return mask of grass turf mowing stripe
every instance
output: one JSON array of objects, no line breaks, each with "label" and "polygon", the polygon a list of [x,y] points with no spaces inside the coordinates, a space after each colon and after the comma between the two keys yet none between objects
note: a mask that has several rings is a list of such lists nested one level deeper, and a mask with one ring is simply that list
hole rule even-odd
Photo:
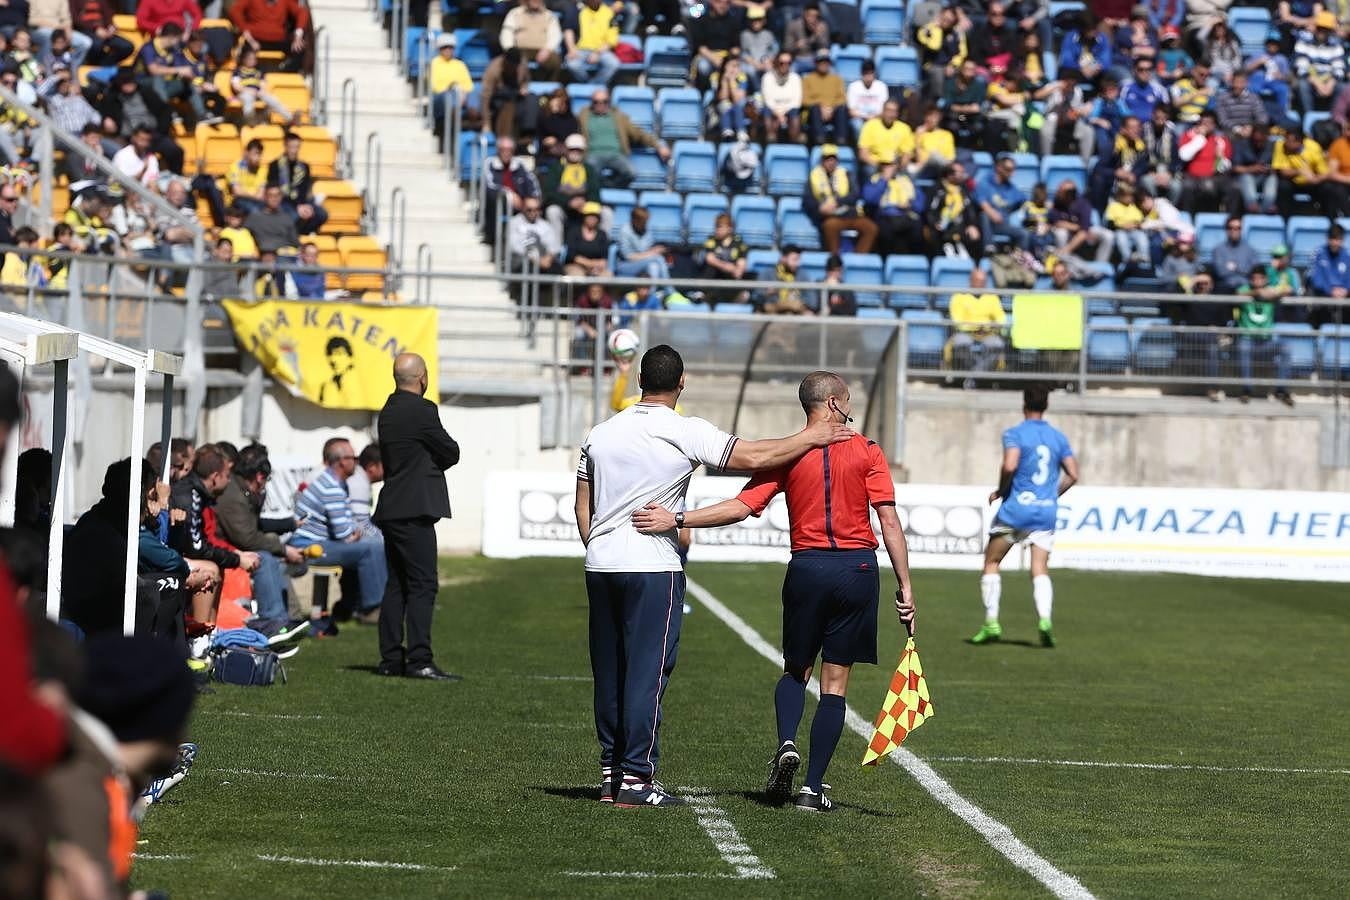
[{"label": "grass turf mowing stripe", "polygon": [[[902,747],[888,757],[908,772],[928,793],[976,830],[991,846],[1016,866],[1029,874],[1062,900],[1094,900],[1094,896],[1074,877],[1058,869],[1017,838],[1007,826],[989,816],[957,792],[926,763]],[[776,665],[781,663],[781,653],[740,617],[690,578],[687,582],[687,591],[757,652]],[[846,706],[846,725],[865,740],[871,737],[872,725]],[[813,696],[819,697],[819,682],[813,678],[808,687]]]},{"label": "grass turf mowing stripe", "polygon": [[294,778],[310,780],[335,781],[358,776],[337,776],[324,774],[257,770],[246,768],[220,767],[204,767],[202,771],[211,771],[225,774],[275,778]]},{"label": "grass turf mowing stripe", "polygon": [[680,787],[677,792],[684,795],[700,826],[712,841],[722,859],[734,868],[737,877],[745,879],[775,879],[775,872],[761,862],[731,823],[722,809],[713,803],[710,790],[703,788]]},{"label": "grass turf mowing stripe", "polygon": [[267,862],[328,867],[336,866],[362,868],[419,871],[454,872],[457,867],[448,867],[409,863],[362,860],[323,859],[267,854],[258,854],[256,860]]},{"label": "grass turf mowing stripe", "polygon": [[641,871],[567,871],[559,874],[567,877],[611,879],[615,880],[630,879],[722,879],[735,880],[742,877],[731,873],[705,873],[699,872],[661,873]]},{"label": "grass turf mowing stripe", "polygon": [[1035,765],[1092,768],[1131,769],[1173,771],[1189,771],[1243,774],[1336,775],[1350,775],[1350,769],[1318,768],[1294,768],[1259,766],[1225,766],[1202,764],[1186,764],[1043,759],[1006,757],[944,756],[927,756],[928,761],[985,764]]}]

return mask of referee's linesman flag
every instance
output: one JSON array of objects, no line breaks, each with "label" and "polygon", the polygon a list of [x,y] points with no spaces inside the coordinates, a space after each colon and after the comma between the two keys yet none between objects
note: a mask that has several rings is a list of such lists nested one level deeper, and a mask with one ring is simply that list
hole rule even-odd
[{"label": "referee's linesman flag", "polygon": [[900,746],[910,732],[925,722],[934,713],[914,639],[910,637],[901,656],[884,704],[876,720],[874,732],[861,765],[873,765]]}]

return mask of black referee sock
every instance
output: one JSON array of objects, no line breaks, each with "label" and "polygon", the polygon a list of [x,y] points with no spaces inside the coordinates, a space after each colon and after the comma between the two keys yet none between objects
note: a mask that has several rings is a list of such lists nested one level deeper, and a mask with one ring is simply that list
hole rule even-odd
[{"label": "black referee sock", "polygon": [[805,786],[818,793],[822,791],[823,779],[841,734],[845,717],[845,698],[839,695],[822,694],[812,723],[810,752]]},{"label": "black referee sock", "polygon": [[774,695],[779,745],[787,741],[795,741],[804,709],[805,684],[785,673],[776,686]]}]

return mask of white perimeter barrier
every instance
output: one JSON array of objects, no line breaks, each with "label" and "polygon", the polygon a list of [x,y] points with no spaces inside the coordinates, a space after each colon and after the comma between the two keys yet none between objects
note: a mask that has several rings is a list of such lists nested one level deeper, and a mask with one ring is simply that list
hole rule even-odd
[{"label": "white perimeter barrier", "polygon": [[[1060,567],[1110,571],[1174,572],[1218,576],[1327,581],[1350,581],[1350,493],[1080,486],[1074,488],[1061,500],[1053,564]],[[582,556],[582,548],[575,531],[574,475],[554,472],[494,472],[486,480],[482,552],[488,557]],[[990,487],[896,484],[897,503],[910,548],[911,564],[917,568],[979,569],[985,537],[997,507],[986,503]],[[779,495],[761,517],[721,529],[695,529],[690,558],[696,561],[786,561],[789,557],[788,516],[783,498]],[[704,477],[693,479],[688,497],[691,509],[734,496],[745,482],[742,478]]]}]

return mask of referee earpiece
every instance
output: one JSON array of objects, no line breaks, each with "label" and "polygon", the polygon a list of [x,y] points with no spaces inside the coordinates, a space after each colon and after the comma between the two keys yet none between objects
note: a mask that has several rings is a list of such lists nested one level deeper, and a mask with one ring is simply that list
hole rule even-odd
[{"label": "referee earpiece", "polygon": [[852,424],[854,420],[852,417],[846,414],[838,407],[836,402],[832,399],[829,402],[829,408],[834,412],[839,414],[843,419],[846,424]]}]

